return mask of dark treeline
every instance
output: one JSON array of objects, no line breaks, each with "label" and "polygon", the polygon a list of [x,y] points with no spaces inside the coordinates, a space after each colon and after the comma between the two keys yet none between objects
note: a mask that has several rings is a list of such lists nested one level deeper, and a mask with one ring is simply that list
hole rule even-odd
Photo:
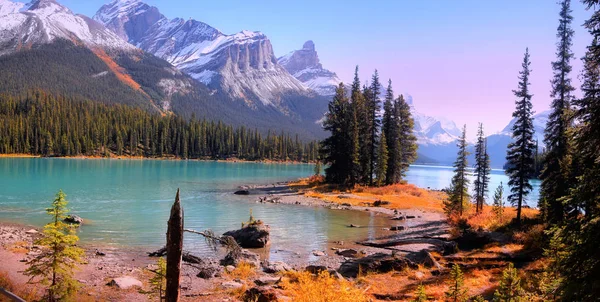
[{"label": "dark treeline", "polygon": [[382,87],[376,70],[373,76],[370,85],[361,87],[357,66],[355,73],[355,77],[348,97],[344,84],[340,83],[330,104],[323,127],[332,134],[321,143],[320,155],[324,162],[330,166],[325,169],[327,182],[351,187],[357,184],[366,185],[387,185],[401,182],[410,164],[415,161],[417,154],[416,138],[413,133],[414,123],[411,115],[409,106],[401,95],[395,99],[391,81],[389,81],[383,104],[383,115],[380,116]]},{"label": "dark treeline", "polygon": [[173,114],[163,116],[125,105],[110,105],[89,101],[83,101],[38,91],[29,94],[25,97],[0,96],[0,153],[7,154],[21,153],[48,156],[75,156],[79,155],[96,156],[122,155],[152,157],[205,158],[217,159],[234,157],[249,160],[279,160],[312,161],[316,159],[318,150],[318,142],[303,143],[295,136],[280,133],[268,132],[266,135],[257,130],[230,126],[223,123],[192,118],[188,120]]}]

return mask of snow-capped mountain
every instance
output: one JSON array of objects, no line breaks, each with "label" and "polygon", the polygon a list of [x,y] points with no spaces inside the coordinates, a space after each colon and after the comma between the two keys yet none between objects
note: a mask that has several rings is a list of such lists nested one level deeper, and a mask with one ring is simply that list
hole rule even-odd
[{"label": "snow-capped mountain", "polygon": [[[544,133],[547,122],[552,111],[551,110],[547,110],[542,112],[538,113],[533,116],[534,120],[533,121],[534,130],[535,130],[534,136],[534,140],[537,139],[540,145],[543,144],[544,137]],[[517,120],[514,117],[509,123],[499,134],[511,136],[512,134],[512,128]]]},{"label": "snow-capped mountain", "polygon": [[311,92],[299,81],[278,64],[269,39],[263,34],[259,32],[243,31],[236,34],[227,35],[205,23],[191,19],[187,20],[179,18],[169,19],[162,15],[157,8],[148,5],[138,0],[115,0],[103,6],[93,18],[98,21],[134,45],[159,57],[164,59],[201,82],[213,88],[222,90],[235,98],[242,98],[251,108],[260,105],[272,105],[283,111],[287,110],[283,104],[283,97],[291,93],[307,95]]},{"label": "snow-capped mountain", "polygon": [[415,123],[414,128],[415,134],[418,140],[419,145],[438,145],[455,144],[461,134],[461,131],[454,122],[444,117],[434,117],[418,112],[414,105],[412,96],[406,94],[406,102],[410,105],[413,118]]},{"label": "snow-capped mountain", "polygon": [[331,96],[335,94],[336,87],[342,82],[335,73],[323,68],[316,51],[314,42],[309,40],[310,41],[305,42],[302,49],[293,51],[279,58],[278,59],[278,63],[282,66],[297,79],[301,81],[304,85],[313,90],[317,93],[324,96]]},{"label": "snow-capped mountain", "polygon": [[59,38],[70,40],[76,44],[81,43],[90,48],[101,48],[105,50],[134,50],[134,47],[103,26],[85,16],[73,14],[69,9],[52,0],[37,0],[27,4],[20,3],[7,0],[0,0],[0,46],[1,44],[0,55],[16,52],[21,49],[31,47],[32,45],[49,43]]}]

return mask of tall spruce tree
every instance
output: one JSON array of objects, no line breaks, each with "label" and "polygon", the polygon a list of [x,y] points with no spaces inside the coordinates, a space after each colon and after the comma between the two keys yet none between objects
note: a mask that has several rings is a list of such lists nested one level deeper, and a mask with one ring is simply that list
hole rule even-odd
[{"label": "tall spruce tree", "polygon": [[365,185],[370,185],[372,184],[374,169],[374,161],[376,149],[375,150],[376,142],[372,141],[373,120],[370,113],[370,104],[372,104],[372,95],[370,87],[365,84],[362,90],[362,96],[364,100],[363,106],[359,111],[359,118],[358,120],[360,124],[359,138],[361,146],[360,151],[361,177],[361,183]]},{"label": "tall spruce tree", "polygon": [[490,159],[487,150],[487,141],[484,135],[482,123],[479,123],[477,143],[475,147],[475,163],[474,167],[475,177],[474,183],[476,207],[476,212],[481,213],[483,209],[483,205],[485,204],[485,197],[487,196],[489,183],[490,179],[489,175],[490,171]]},{"label": "tall spruce tree", "polygon": [[451,186],[449,189],[449,193],[448,200],[444,203],[445,210],[449,215],[456,214],[462,216],[464,212],[464,208],[470,197],[468,192],[469,182],[467,172],[468,162],[467,158],[469,154],[467,150],[466,131],[466,124],[463,128],[462,134],[457,144],[458,148],[457,158],[454,164],[454,175],[451,182]]},{"label": "tall spruce tree", "polygon": [[386,173],[386,184],[390,184],[395,183],[395,176],[397,169],[397,155],[398,151],[397,149],[399,141],[397,136],[398,128],[397,120],[395,119],[394,108],[394,97],[391,80],[389,80],[383,108],[384,110],[382,120],[382,138],[385,134],[385,140],[381,139],[381,143],[385,142],[388,152],[388,157]]},{"label": "tall spruce tree", "polygon": [[358,74],[359,69],[356,65],[354,77],[351,89],[351,98],[352,120],[351,130],[352,148],[352,159],[350,181],[351,186],[362,182],[363,172],[362,174],[361,157],[361,152],[364,148],[361,139],[362,134],[364,131],[363,120],[365,108],[365,100],[362,94],[360,80]]},{"label": "tall spruce tree", "polygon": [[557,60],[552,63],[553,73],[551,97],[553,97],[552,106],[552,112],[549,117],[546,125],[544,141],[547,151],[544,161],[544,167],[541,174],[541,203],[545,212],[544,215],[551,224],[558,224],[563,221],[565,214],[562,198],[568,194],[570,183],[571,150],[568,132],[571,126],[570,107],[573,98],[572,93],[575,89],[571,83],[570,73],[572,69],[570,62],[574,55],[571,50],[574,31],[570,28],[573,19],[571,15],[570,0],[564,0],[560,2],[561,9],[557,37]]},{"label": "tall spruce tree", "polygon": [[554,255],[554,267],[562,276],[559,288],[561,301],[596,301],[600,292],[600,257],[598,253],[598,242],[600,242],[600,177],[600,160],[600,147],[600,101],[600,13],[598,9],[600,1],[596,0],[584,0],[588,10],[593,9],[593,13],[590,19],[584,24],[594,39],[589,47],[583,60],[583,82],[581,87],[583,98],[574,101],[576,122],[574,140],[574,161],[577,180],[564,202],[568,210],[564,226],[556,228],[551,241],[551,246],[558,250]]},{"label": "tall spruce tree", "polygon": [[515,112],[512,114],[516,121],[512,129],[512,137],[513,141],[508,145],[507,159],[508,165],[506,172],[509,178],[508,184],[511,190],[508,200],[517,207],[517,224],[521,223],[521,214],[522,206],[525,201],[527,196],[532,190],[532,186],[529,181],[534,172],[533,156],[535,145],[533,141],[533,116],[531,100],[532,96],[529,91],[530,61],[529,59],[530,55],[527,47],[524,57],[522,65],[523,70],[519,72],[519,78],[518,89],[513,91],[517,99]]},{"label": "tall spruce tree", "polygon": [[351,124],[351,109],[349,101],[346,96],[344,84],[340,83],[332,100],[329,104],[329,108],[324,125],[324,129],[332,134],[321,143],[321,156],[325,164],[329,165],[325,170],[326,176],[326,180],[331,183],[347,185],[350,180],[351,171],[353,159],[352,156],[352,139],[349,131]]},{"label": "tall spruce tree", "polygon": [[381,122],[379,118],[381,87],[382,87],[379,78],[378,72],[376,69],[371,80],[371,84],[368,93],[364,93],[367,97],[367,103],[370,128],[369,153],[370,157],[369,176],[369,184],[373,185],[373,180],[377,158],[377,154],[378,132]]},{"label": "tall spruce tree", "polygon": [[414,133],[414,122],[410,110],[410,106],[404,99],[403,95],[400,95],[394,103],[394,119],[397,126],[396,142],[396,146],[395,146],[397,154],[395,160],[397,161],[394,176],[393,182],[396,183],[400,182],[404,177],[410,166],[417,158],[417,139]]}]

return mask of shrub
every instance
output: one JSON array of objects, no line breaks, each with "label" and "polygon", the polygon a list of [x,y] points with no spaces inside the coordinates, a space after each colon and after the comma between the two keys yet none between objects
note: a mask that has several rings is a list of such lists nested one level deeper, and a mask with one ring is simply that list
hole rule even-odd
[{"label": "shrub", "polygon": [[283,285],[286,295],[290,297],[292,301],[299,302],[366,302],[371,300],[363,291],[355,287],[350,281],[334,279],[326,270],[315,276],[308,272],[287,272],[288,280],[284,280]]}]

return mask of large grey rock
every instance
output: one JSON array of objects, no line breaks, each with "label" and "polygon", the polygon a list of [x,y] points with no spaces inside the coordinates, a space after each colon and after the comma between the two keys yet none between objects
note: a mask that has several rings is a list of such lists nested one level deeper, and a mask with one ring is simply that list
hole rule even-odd
[{"label": "large grey rock", "polygon": [[377,253],[361,258],[348,260],[342,263],[338,271],[344,277],[354,278],[358,276],[359,271],[364,273],[371,272],[383,273],[391,271],[400,271],[408,267],[411,268],[417,268],[418,266],[407,258],[397,255],[393,255],[381,253]]},{"label": "large grey rock", "polygon": [[121,289],[128,289],[133,287],[137,287],[142,288],[142,282],[130,276],[122,276],[124,277],[115,278],[111,280],[108,284],[110,286],[114,286]]},{"label": "large grey rock", "polygon": [[71,224],[79,225],[83,224],[83,219],[77,215],[68,215],[65,219],[64,217],[64,222]]},{"label": "large grey rock", "polygon": [[279,261],[275,262],[272,262],[266,261],[262,263],[263,271],[266,273],[273,274],[292,270],[292,269],[287,263]]},{"label": "large grey rock", "polygon": [[263,224],[257,224],[244,227],[238,230],[233,231],[229,231],[223,234],[223,236],[229,236],[233,237],[240,246],[244,248],[260,248],[264,247],[270,243],[270,230],[268,226]]},{"label": "large grey rock", "polygon": [[260,267],[260,256],[247,250],[243,249],[241,253],[235,257],[232,253],[228,253],[220,262],[221,265],[224,266],[232,265],[238,267],[239,263],[244,262],[248,263],[257,268]]}]

